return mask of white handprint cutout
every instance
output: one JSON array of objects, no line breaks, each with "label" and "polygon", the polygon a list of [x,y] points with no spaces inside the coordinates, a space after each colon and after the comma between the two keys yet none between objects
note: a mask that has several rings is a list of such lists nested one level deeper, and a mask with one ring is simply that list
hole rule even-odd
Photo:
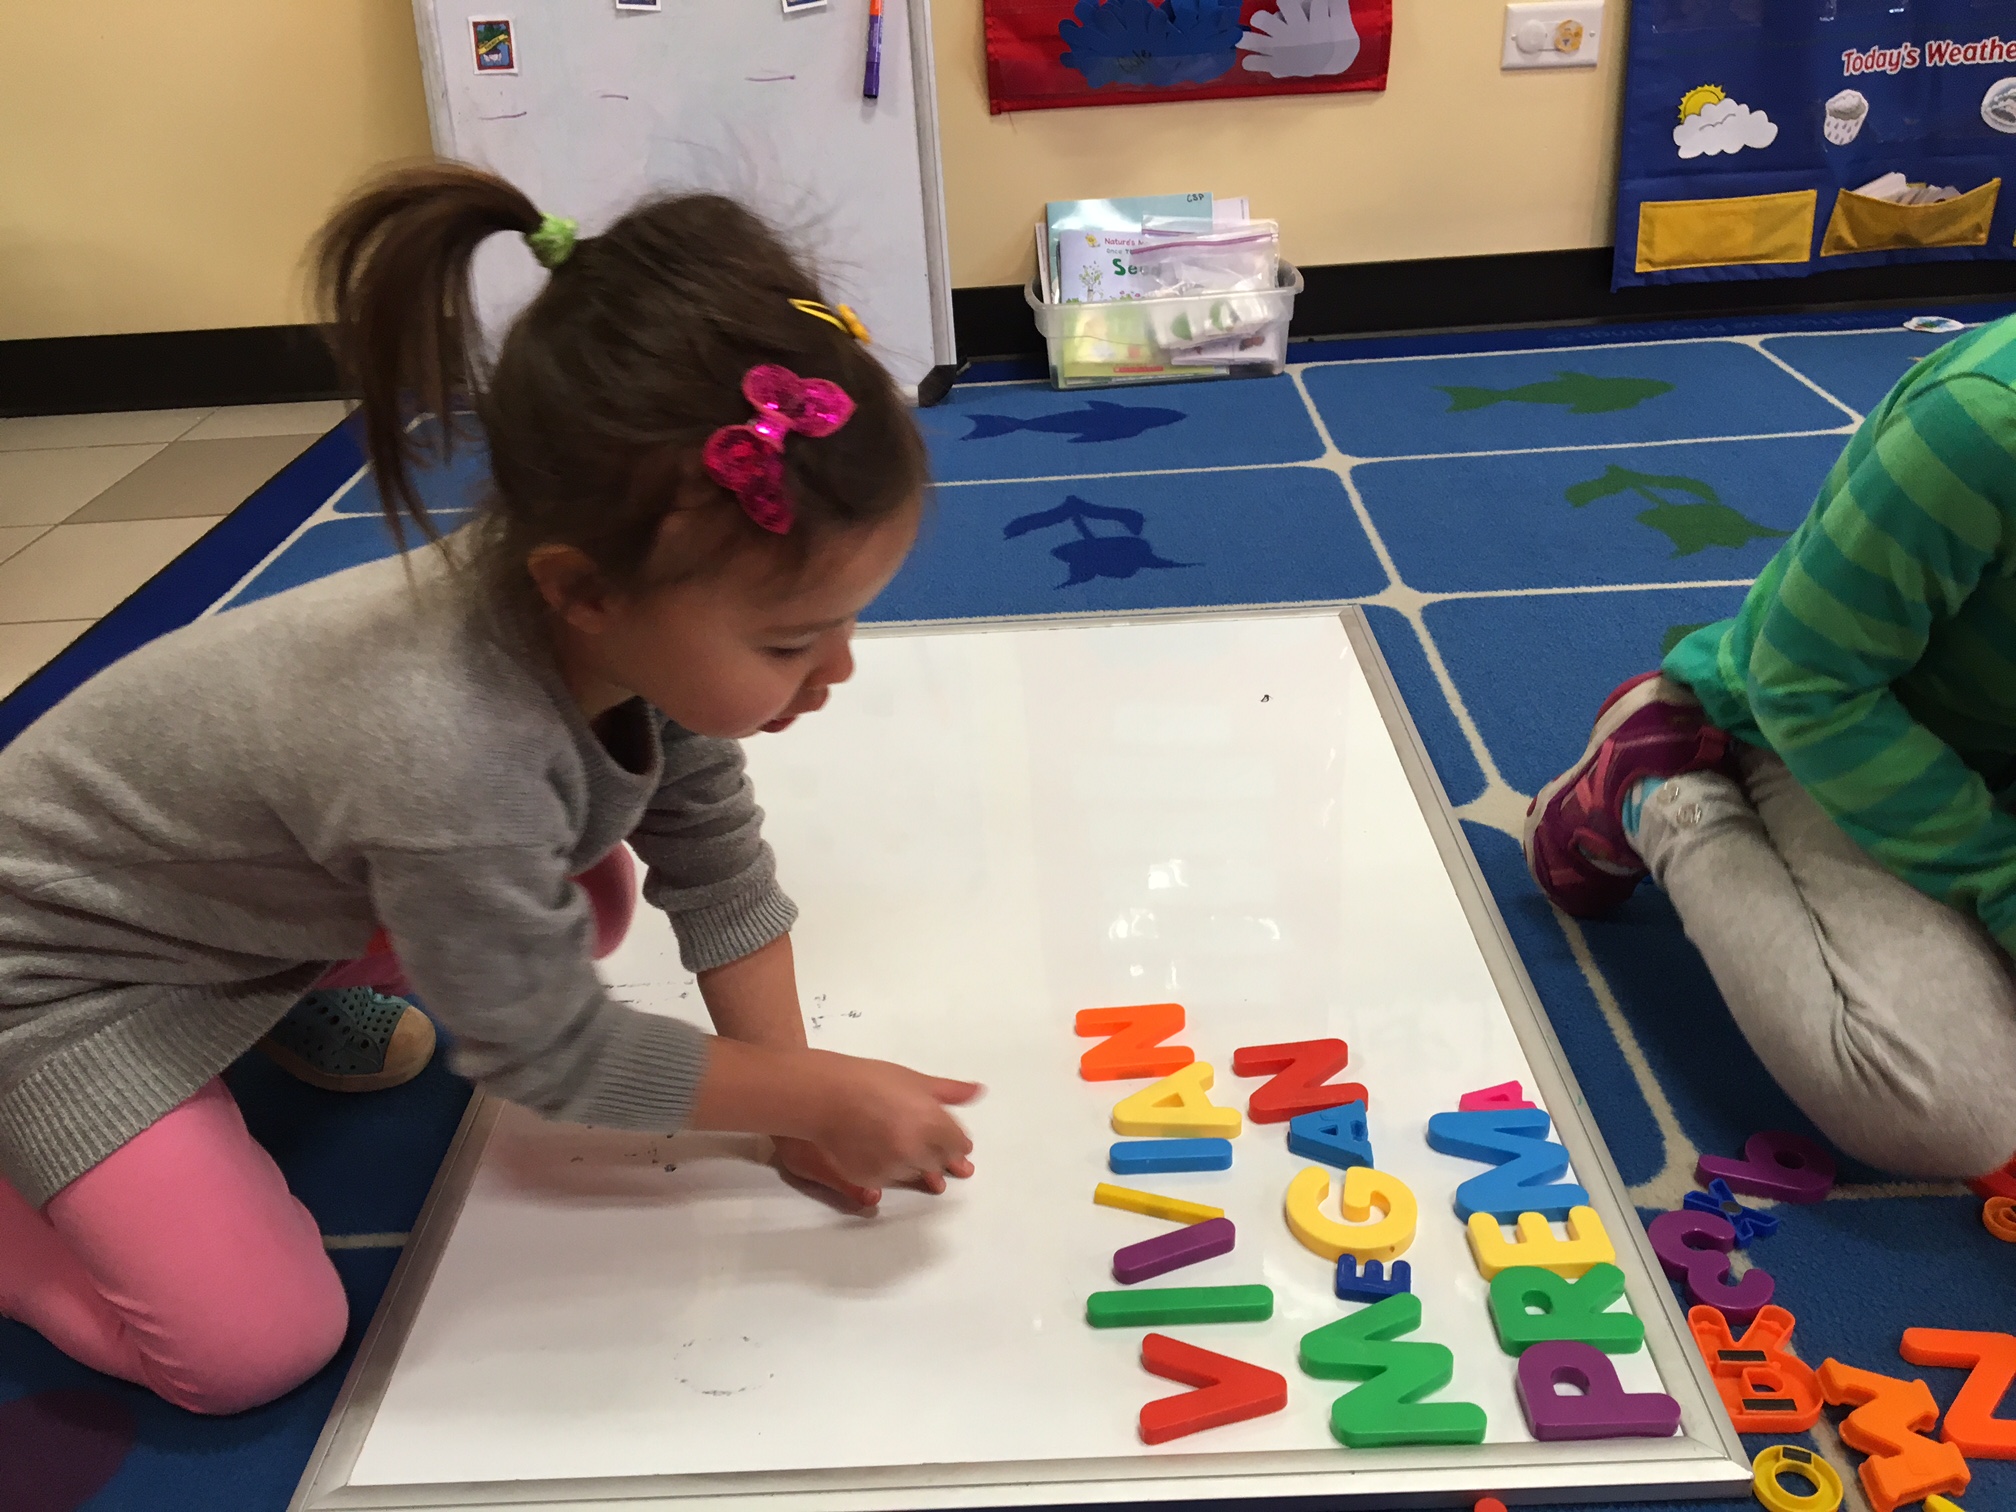
[{"label": "white handprint cutout", "polygon": [[1279,0],[1279,11],[1257,11],[1250,19],[1255,30],[1246,31],[1237,45],[1245,53],[1244,68],[1283,79],[1341,74],[1357,59],[1361,44],[1347,0]]}]

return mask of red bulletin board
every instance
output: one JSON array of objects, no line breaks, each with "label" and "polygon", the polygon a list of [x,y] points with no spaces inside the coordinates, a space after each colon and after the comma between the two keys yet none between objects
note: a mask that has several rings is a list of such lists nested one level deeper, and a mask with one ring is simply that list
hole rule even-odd
[{"label": "red bulletin board", "polygon": [[991,111],[1333,92],[1385,90],[1390,49],[1393,0],[983,0]]}]

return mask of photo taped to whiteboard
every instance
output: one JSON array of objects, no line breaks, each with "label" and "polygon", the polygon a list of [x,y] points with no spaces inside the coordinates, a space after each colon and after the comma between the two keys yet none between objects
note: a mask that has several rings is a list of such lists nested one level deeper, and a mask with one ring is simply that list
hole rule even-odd
[{"label": "photo taped to whiteboard", "polygon": [[479,75],[514,74],[518,73],[518,58],[512,21],[509,17],[485,16],[469,18],[475,70]]}]

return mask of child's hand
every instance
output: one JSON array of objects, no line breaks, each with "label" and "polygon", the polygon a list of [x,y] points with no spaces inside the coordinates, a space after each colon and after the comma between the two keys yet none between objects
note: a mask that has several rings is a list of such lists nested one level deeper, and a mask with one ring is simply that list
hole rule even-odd
[{"label": "child's hand", "polygon": [[896,1064],[810,1050],[814,1076],[811,1101],[812,1142],[842,1181],[866,1190],[913,1179],[933,1194],[944,1191],[946,1175],[962,1178],[972,1175],[971,1139],[946,1108],[970,1101],[982,1090],[976,1083],[933,1077]]},{"label": "child's hand", "polygon": [[808,1140],[783,1136],[773,1138],[775,1156],[779,1167],[789,1175],[801,1181],[830,1190],[862,1209],[878,1206],[882,1196],[882,1188],[864,1186],[845,1180],[823,1150]]},{"label": "child's hand", "polygon": [[864,1207],[875,1205],[885,1185],[912,1182],[933,1193],[944,1192],[947,1175],[962,1178],[972,1175],[971,1141],[947,1107],[968,1102],[982,1089],[975,1083],[933,1077],[890,1063],[795,1047],[772,1047],[719,1036],[711,1044],[707,1069],[697,1093],[689,1128],[766,1133],[775,1139],[780,1165],[795,1176],[832,1188]]}]

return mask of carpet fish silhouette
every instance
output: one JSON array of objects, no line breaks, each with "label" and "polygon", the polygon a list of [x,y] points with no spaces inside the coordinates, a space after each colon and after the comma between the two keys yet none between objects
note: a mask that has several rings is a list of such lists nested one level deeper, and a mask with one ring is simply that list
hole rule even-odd
[{"label": "carpet fish silhouette", "polygon": [[1565,407],[1571,414],[1596,414],[1626,410],[1670,391],[1674,385],[1660,380],[1632,378],[1605,378],[1564,370],[1553,378],[1506,389],[1466,386],[1435,386],[1452,400],[1448,414],[1473,411],[1508,402]]},{"label": "carpet fish silhouette", "polygon": [[[1162,558],[1143,535],[1145,516],[1131,509],[1098,506],[1071,494],[1059,507],[1014,518],[1003,529],[1004,540],[1053,526],[1071,524],[1079,536],[1050,551],[1069,568],[1069,575],[1058,587],[1070,587],[1100,577],[1127,579],[1144,569],[1172,569],[1197,565]],[[1127,534],[1100,535],[1091,528],[1094,521],[1119,525]]]},{"label": "carpet fish silhouette", "polygon": [[1568,487],[1563,496],[1577,509],[1600,499],[1633,492],[1653,506],[1636,515],[1639,522],[1665,535],[1674,546],[1674,558],[1693,555],[1712,546],[1737,548],[1757,539],[1783,538],[1790,533],[1760,524],[1721,502],[1717,491],[1706,481],[1682,475],[1654,475],[1611,464],[1599,477]]},{"label": "carpet fish silhouette", "polygon": [[1108,401],[1088,400],[1083,408],[1030,418],[993,414],[971,414],[972,428],[963,440],[987,439],[1022,431],[1068,436],[1074,444],[1128,439],[1153,429],[1174,424],[1187,417],[1184,412],[1150,406],[1117,404]]}]

